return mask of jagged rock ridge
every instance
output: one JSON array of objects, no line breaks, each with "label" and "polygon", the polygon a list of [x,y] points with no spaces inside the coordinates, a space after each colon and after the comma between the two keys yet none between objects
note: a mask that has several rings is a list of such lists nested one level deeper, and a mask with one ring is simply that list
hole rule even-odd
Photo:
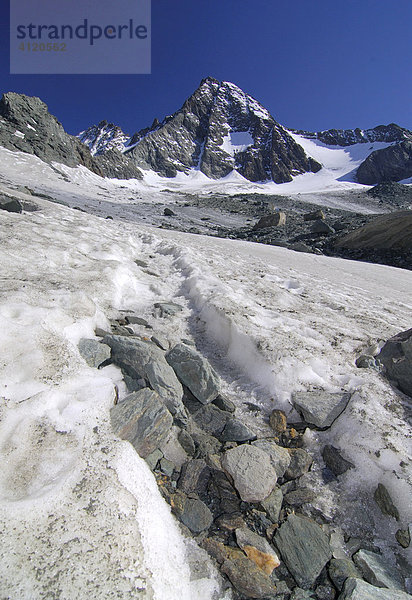
[{"label": "jagged rock ridge", "polygon": [[123,151],[129,139],[128,135],[124,133],[120,127],[112,123],[108,123],[105,119],[97,125],[94,125],[77,135],[80,141],[89,147],[90,151],[93,156],[101,154],[112,149]]},{"label": "jagged rock ridge", "polygon": [[97,160],[91,154],[89,148],[80,141],[77,137],[67,134],[58,119],[49,113],[47,105],[37,97],[30,97],[12,92],[7,92],[0,101],[0,144],[8,149],[33,154],[45,162],[59,162],[71,167],[82,165],[98,175],[119,178],[141,177],[141,173],[133,163],[114,148],[104,154],[104,158]]},{"label": "jagged rock ridge", "polygon": [[359,143],[386,142],[388,143],[412,140],[412,132],[394,123],[387,125],[379,125],[373,128],[364,130],[359,128],[342,130],[343,129],[333,129],[317,132],[310,132],[302,130],[289,130],[308,139],[315,139],[327,145],[348,146]]}]

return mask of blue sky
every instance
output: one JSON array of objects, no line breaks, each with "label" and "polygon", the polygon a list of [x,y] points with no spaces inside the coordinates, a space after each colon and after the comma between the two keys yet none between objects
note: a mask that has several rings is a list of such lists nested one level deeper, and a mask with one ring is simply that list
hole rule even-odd
[{"label": "blue sky", "polygon": [[406,0],[206,0],[152,0],[152,75],[9,75],[8,1],[2,0],[1,38],[2,50],[0,55],[1,91],[14,91],[41,97],[69,132],[74,134],[104,118],[119,125],[129,134],[177,110],[207,75],[235,83],[262,103],[285,126],[315,131],[330,128],[370,127],[393,122],[412,129],[411,25],[412,19],[412,0]]}]

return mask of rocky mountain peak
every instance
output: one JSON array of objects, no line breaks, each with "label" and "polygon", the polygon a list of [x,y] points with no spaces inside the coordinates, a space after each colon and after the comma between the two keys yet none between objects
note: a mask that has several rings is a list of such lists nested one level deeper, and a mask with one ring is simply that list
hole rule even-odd
[{"label": "rocky mountain peak", "polygon": [[82,143],[88,146],[92,155],[98,155],[110,150],[115,149],[122,151],[130,138],[131,137],[124,133],[120,127],[103,119],[98,125],[94,125],[79,134],[78,137]]},{"label": "rocky mountain peak", "polygon": [[155,170],[162,175],[172,177],[178,172],[187,172],[191,169],[198,169],[211,178],[218,179],[235,170],[251,181],[263,181],[272,180],[279,183],[291,180],[293,175],[309,171],[317,171],[322,167],[306,155],[304,151],[262,105],[231,82],[221,82],[208,76],[184,103],[182,108],[155,126],[132,137],[129,149],[125,148],[125,153],[135,161],[138,166]]}]

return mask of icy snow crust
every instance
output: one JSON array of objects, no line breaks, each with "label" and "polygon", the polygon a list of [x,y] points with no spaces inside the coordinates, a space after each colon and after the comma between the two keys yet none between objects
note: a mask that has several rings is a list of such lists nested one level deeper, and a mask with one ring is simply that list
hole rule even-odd
[{"label": "icy snow crust", "polygon": [[[281,248],[160,230],[127,221],[127,197],[138,183],[105,181],[85,170],[45,164],[34,157],[2,150],[0,191],[38,205],[39,211],[14,214],[0,211],[2,284],[0,292],[1,339],[0,506],[1,533],[0,591],[12,600],[30,600],[54,595],[73,600],[86,595],[98,599],[139,597],[159,600],[220,599],[219,580],[209,561],[182,537],[149,469],[128,443],[117,440],[110,429],[109,411],[114,401],[114,385],[118,384],[121,397],[126,393],[119,370],[112,366],[97,370],[89,368],[78,354],[77,343],[83,337],[93,337],[95,327],[108,327],[108,318],[118,316],[120,310],[135,310],[173,343],[188,337],[209,359],[221,377],[223,392],[237,404],[239,416],[260,430],[261,435],[270,435],[267,424],[247,410],[245,402],[257,403],[265,416],[276,406],[285,409],[291,421],[299,419],[289,402],[292,392],[319,387],[333,391],[344,389],[354,393],[348,407],[328,432],[305,433],[306,444],[316,457],[312,472],[304,476],[319,492],[316,502],[323,513],[341,524],[350,536],[368,538],[372,533],[388,560],[393,559],[395,530],[410,523],[411,465],[410,428],[407,423],[408,401],[375,372],[356,368],[353,360],[371,344],[410,327],[412,274],[405,270],[298,253]],[[119,220],[108,221],[11,189],[14,184],[30,186],[86,210],[96,210],[103,193],[116,197]],[[321,480],[321,447],[331,442],[357,467],[327,486]],[[385,483],[400,511],[401,522],[382,516],[372,500],[378,482]],[[171,320],[153,319],[152,304],[161,300],[179,302],[185,309]],[[142,194],[154,191],[147,179],[139,188]],[[148,262],[148,270],[134,264],[136,258]]]}]

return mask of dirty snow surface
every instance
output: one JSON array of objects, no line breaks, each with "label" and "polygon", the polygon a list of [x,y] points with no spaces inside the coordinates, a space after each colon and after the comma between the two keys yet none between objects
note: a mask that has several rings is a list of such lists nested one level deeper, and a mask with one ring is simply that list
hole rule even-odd
[{"label": "dirty snow surface", "polygon": [[[394,532],[410,522],[411,472],[410,431],[407,400],[374,371],[356,369],[355,358],[371,345],[410,327],[412,272],[389,267],[298,253],[281,248],[155,229],[133,221],[108,220],[11,189],[15,177],[10,169],[9,180],[2,178],[0,193],[9,193],[38,208],[18,214],[0,211],[1,317],[0,406],[0,596],[11,600],[137,598],[162,600],[223,599],[219,578],[207,557],[182,535],[159,491],[151,471],[128,443],[117,439],[111,430],[109,412],[115,398],[115,384],[122,398],[126,392],[120,371],[111,364],[99,370],[88,367],[79,354],[77,344],[82,337],[93,338],[96,327],[109,328],[109,319],[131,311],[151,322],[155,333],[168,338],[172,344],[186,338],[208,357],[222,379],[222,391],[237,405],[237,414],[245,420],[256,419],[247,409],[246,401],[261,407],[261,418],[253,426],[267,432],[265,418],[276,406],[285,410],[291,422],[299,420],[290,403],[292,392],[318,388],[353,392],[351,402],[329,431],[305,434],[305,442],[315,457],[314,469],[305,476],[318,491],[317,506],[325,518],[339,523],[352,538],[372,538],[391,562],[395,551]],[[331,442],[356,466],[334,482],[323,484],[320,448]],[[372,499],[377,483],[384,483],[400,510],[400,524],[380,514]],[[81,182],[55,181],[59,194],[87,198],[87,186]],[[165,319],[154,315],[153,304],[162,300],[180,303],[184,311]],[[42,176],[29,169],[23,174],[21,163],[14,181],[37,188]]]}]

